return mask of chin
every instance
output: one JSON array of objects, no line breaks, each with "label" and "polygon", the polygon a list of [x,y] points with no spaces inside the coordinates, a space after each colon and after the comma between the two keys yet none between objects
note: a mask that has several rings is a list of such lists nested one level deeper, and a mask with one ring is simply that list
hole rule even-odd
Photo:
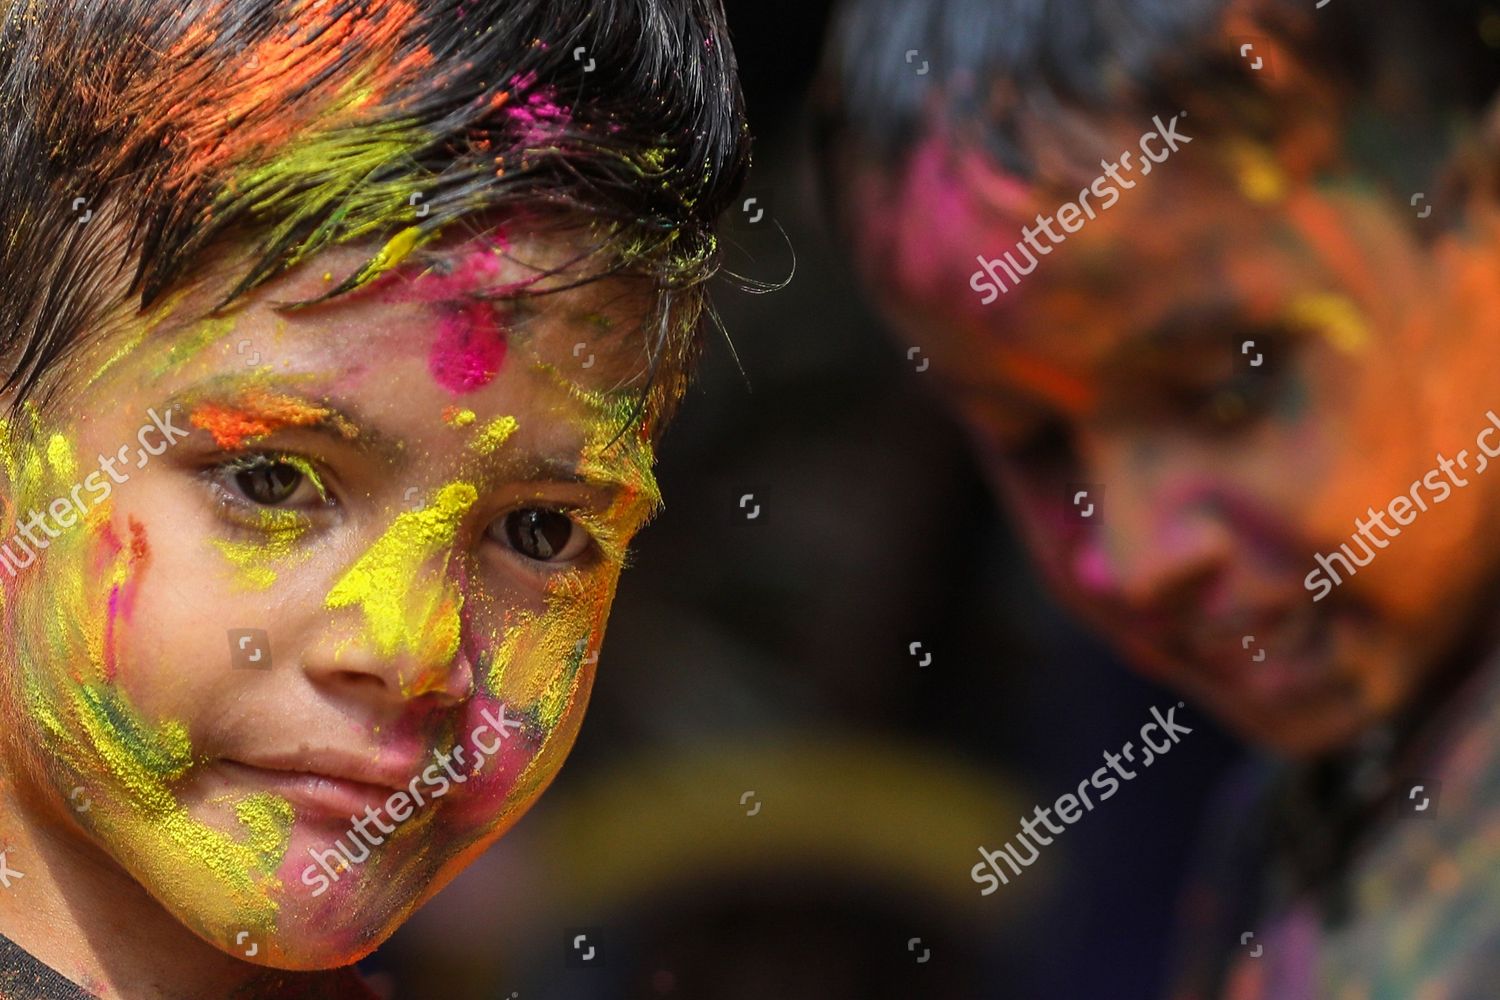
[{"label": "chin", "polygon": [[1239,737],[1255,746],[1291,760],[1309,760],[1351,749],[1376,721],[1344,710],[1315,706],[1308,707],[1286,710],[1284,714],[1274,715],[1262,714],[1253,719],[1224,716],[1222,722]]}]

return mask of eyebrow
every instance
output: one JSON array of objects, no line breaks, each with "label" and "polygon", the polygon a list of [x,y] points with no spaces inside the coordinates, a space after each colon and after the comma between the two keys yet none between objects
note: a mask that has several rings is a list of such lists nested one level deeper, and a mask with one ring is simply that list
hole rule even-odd
[{"label": "eyebrow", "polygon": [[497,463],[492,474],[512,484],[562,483],[582,486],[603,493],[611,503],[628,494],[638,494],[652,506],[656,505],[660,493],[654,477],[647,469],[648,482],[644,490],[638,488],[623,476],[589,474],[575,461],[553,455],[530,454],[518,457],[502,466]]},{"label": "eyebrow", "polygon": [[[171,395],[165,405],[183,408],[196,428],[210,431],[219,447],[236,447],[281,431],[296,430],[307,431],[330,437],[399,465],[405,457],[403,442],[373,427],[356,406],[336,403],[325,397],[308,395],[292,381],[222,374]],[[219,411],[217,421],[194,417],[207,407]]]}]

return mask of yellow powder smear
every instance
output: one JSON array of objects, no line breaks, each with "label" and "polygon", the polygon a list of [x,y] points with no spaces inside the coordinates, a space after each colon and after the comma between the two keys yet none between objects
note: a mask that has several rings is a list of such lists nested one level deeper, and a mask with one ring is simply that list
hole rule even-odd
[{"label": "yellow powder smear", "polygon": [[394,267],[404,259],[422,242],[426,242],[420,227],[412,226],[404,229],[392,237],[361,272],[359,278],[361,282],[369,279]]},{"label": "yellow powder smear", "polygon": [[275,583],[277,576],[270,563],[297,555],[296,544],[308,530],[310,525],[306,518],[292,511],[267,507],[259,513],[260,527],[267,537],[264,541],[232,542],[216,538],[213,543],[226,558],[241,569],[241,584],[252,590],[265,590]]},{"label": "yellow powder smear", "polygon": [[1345,296],[1332,293],[1303,294],[1294,300],[1288,310],[1287,319],[1289,324],[1323,334],[1337,349],[1347,354],[1358,354],[1368,346],[1370,335],[1367,321],[1356,305]]},{"label": "yellow powder smear", "polygon": [[518,427],[518,420],[513,416],[502,416],[486,424],[477,434],[469,447],[483,454],[490,454],[506,442]]},{"label": "yellow powder smear", "polygon": [[472,484],[458,482],[441,488],[430,507],[399,515],[389,529],[356,562],[331,589],[324,603],[330,609],[359,606],[363,612],[368,637],[375,652],[387,656],[406,650],[428,662],[441,662],[455,655],[459,643],[461,596],[446,580],[446,554],[438,567],[426,565],[453,542],[463,517],[479,497]]},{"label": "yellow powder smear", "polygon": [[1240,141],[1231,144],[1227,152],[1233,172],[1241,192],[1250,201],[1260,204],[1274,204],[1285,197],[1288,186],[1287,177],[1272,151],[1262,145]]},{"label": "yellow powder smear", "polygon": [[72,448],[67,438],[60,434],[53,434],[49,440],[47,446],[47,453],[48,461],[53,471],[63,479],[68,480],[76,478],[77,467]]}]

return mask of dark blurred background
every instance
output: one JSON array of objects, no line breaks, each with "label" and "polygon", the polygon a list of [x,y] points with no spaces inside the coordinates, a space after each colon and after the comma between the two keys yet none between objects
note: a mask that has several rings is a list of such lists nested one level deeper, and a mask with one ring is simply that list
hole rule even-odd
[{"label": "dark blurred background", "polygon": [[1134,1000],[1160,996],[1169,922],[1208,792],[1235,751],[1200,714],[1182,745],[1045,848],[1038,862],[987,898],[969,876],[980,846],[1000,847],[1034,808],[1075,787],[1174,696],[1140,682],[1047,602],[921,372],[886,338],[827,240],[809,164],[807,98],[832,4],[728,0],[756,141],[750,207],[727,231],[731,270],[786,287],[759,296],[722,285],[717,297],[731,342],[713,341],[700,380],[666,441],[659,475],[668,509],[642,537],[620,587],[584,732],[558,780],[517,828],[410,922],[370,965],[380,985],[403,1000],[636,1000],[880,1000],[1071,997]]}]

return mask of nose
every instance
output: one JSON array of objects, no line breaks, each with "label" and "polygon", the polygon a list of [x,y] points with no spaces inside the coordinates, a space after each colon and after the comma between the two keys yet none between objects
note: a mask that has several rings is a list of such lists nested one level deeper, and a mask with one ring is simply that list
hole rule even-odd
[{"label": "nose", "polygon": [[1114,601],[1133,611],[1159,611],[1178,604],[1200,604],[1204,590],[1219,580],[1234,554],[1233,533],[1204,473],[1193,468],[1190,459],[1170,444],[1133,436],[1079,435],[1079,455],[1090,481],[1105,487],[1103,516],[1081,528],[1071,555],[1070,571],[1085,596]]},{"label": "nose", "polygon": [[394,641],[367,621],[360,623],[347,613],[332,613],[324,637],[303,657],[303,670],[316,685],[394,704],[428,696],[441,703],[456,704],[472,696],[475,689],[474,671],[463,646],[461,631],[462,592],[455,585],[437,580],[414,582],[400,608],[393,601],[386,610],[394,611],[403,628]]},{"label": "nose", "polygon": [[474,682],[471,666],[461,654],[463,594],[461,580],[454,579],[455,543],[464,515],[478,497],[469,484],[453,484],[440,491],[427,508],[400,514],[381,536],[337,580],[323,601],[330,614],[329,641],[306,659],[305,668],[315,681],[378,688],[388,697],[410,699],[432,694],[458,701],[472,693]]}]

